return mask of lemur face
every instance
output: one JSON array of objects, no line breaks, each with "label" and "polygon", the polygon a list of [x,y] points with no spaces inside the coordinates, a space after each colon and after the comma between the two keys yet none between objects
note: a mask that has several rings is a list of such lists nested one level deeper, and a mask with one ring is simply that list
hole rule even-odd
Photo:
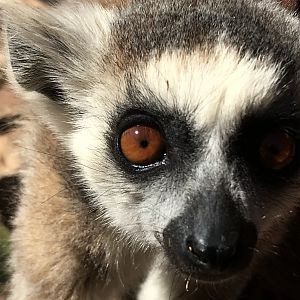
[{"label": "lemur face", "polygon": [[107,11],[97,6],[79,6],[70,10],[14,12],[8,24],[8,46],[11,62],[11,82],[28,91],[28,99],[41,117],[57,134],[72,153],[81,176],[78,184],[85,182],[91,195],[86,203],[99,211],[99,218],[104,218],[138,247],[153,248],[163,253],[169,263],[181,272],[203,281],[217,281],[234,277],[257,261],[259,255],[263,255],[279,241],[295,208],[300,202],[298,198],[300,130],[298,75],[299,69],[299,21],[271,1],[168,1],[162,4],[155,1],[136,1],[124,9]]}]

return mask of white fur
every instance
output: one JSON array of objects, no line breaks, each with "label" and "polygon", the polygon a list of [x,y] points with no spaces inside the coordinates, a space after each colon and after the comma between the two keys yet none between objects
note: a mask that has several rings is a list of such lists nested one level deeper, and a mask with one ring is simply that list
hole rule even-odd
[{"label": "white fur", "polygon": [[152,91],[170,106],[175,106],[187,111],[194,113],[196,123],[201,128],[205,126],[211,127],[217,124],[223,126],[242,117],[246,109],[250,107],[254,108],[268,104],[272,99],[269,94],[274,92],[275,85],[280,77],[280,71],[277,65],[271,63],[270,59],[254,58],[247,54],[242,56],[239,50],[226,46],[222,42],[212,49],[204,50],[199,49],[188,55],[180,51],[172,52],[163,54],[159,60],[153,58],[141,72],[142,82]]},{"label": "white fur", "polygon": [[172,289],[172,276],[170,276],[170,273],[164,273],[160,267],[155,264],[144,283],[141,286],[140,291],[138,295],[137,300],[173,300],[176,295]]}]

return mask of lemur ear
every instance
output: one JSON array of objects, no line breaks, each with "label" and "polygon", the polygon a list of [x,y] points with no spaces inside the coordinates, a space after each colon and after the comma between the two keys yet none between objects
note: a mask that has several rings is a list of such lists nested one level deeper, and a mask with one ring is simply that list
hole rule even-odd
[{"label": "lemur ear", "polygon": [[28,91],[35,91],[40,93],[55,101],[64,101],[64,93],[61,84],[61,76],[64,71],[64,67],[68,60],[71,61],[74,54],[72,49],[63,41],[61,37],[63,33],[63,25],[56,19],[39,10],[32,9],[25,7],[14,7],[9,9],[7,15],[6,31],[8,59],[8,63],[14,77],[18,84]]},{"label": "lemur ear", "polygon": [[299,9],[299,0],[276,0],[278,1],[286,8],[292,11],[298,11]]}]

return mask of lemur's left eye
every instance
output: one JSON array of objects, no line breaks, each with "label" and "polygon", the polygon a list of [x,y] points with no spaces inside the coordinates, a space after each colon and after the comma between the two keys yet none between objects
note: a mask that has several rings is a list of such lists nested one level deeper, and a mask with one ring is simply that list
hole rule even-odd
[{"label": "lemur's left eye", "polygon": [[120,143],[120,148],[125,158],[132,164],[144,166],[148,165],[153,164],[161,160],[165,152],[165,142],[163,137],[159,130],[153,127],[146,125],[136,125],[126,130],[121,134]]},{"label": "lemur's left eye", "polygon": [[291,135],[286,132],[282,130],[278,130],[273,132],[272,132],[265,136],[261,142],[259,151],[262,162],[267,168],[274,170],[278,170],[282,169],[287,166],[292,162],[295,157],[296,147],[296,143],[295,139]]}]

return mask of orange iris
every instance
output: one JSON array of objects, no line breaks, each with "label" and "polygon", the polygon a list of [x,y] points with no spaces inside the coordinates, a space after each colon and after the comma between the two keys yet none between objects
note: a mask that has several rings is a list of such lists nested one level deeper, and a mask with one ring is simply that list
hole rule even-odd
[{"label": "orange iris", "polygon": [[124,131],[121,136],[120,143],[121,150],[126,159],[133,164],[140,165],[147,165],[152,164],[162,159],[162,157],[165,151],[165,142],[160,132],[156,129],[149,126],[143,125],[137,125]]}]

